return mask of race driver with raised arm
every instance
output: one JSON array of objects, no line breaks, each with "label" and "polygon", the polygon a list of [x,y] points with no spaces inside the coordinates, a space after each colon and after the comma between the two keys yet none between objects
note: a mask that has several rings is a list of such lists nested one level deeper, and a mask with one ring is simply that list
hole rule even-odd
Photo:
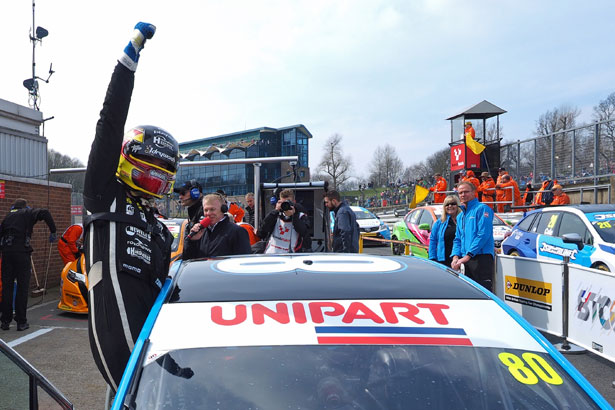
[{"label": "race driver with raised arm", "polygon": [[114,69],[97,125],[86,172],[84,191],[84,204],[88,212],[84,224],[86,234],[84,245],[89,283],[89,332],[90,344],[96,365],[111,388],[116,391],[135,342],[168,273],[172,236],[164,224],[155,217],[154,210],[149,201],[172,191],[179,159],[179,153],[177,141],[164,129],[153,126],[139,126],[131,129],[124,135],[124,129],[133,90],[135,73],[140,53],[146,40],[152,38],[156,27],[147,23],[138,23],[129,42]]}]

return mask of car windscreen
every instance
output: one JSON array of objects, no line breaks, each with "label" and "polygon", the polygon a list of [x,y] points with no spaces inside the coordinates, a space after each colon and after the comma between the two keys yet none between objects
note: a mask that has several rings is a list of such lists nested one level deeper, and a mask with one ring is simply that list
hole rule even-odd
[{"label": "car windscreen", "polygon": [[314,345],[294,346],[225,347],[193,348],[168,352],[145,366],[140,377],[135,404],[137,409],[231,409],[235,410],[322,409],[353,409],[372,410],[421,408],[438,409],[587,409],[598,408],[589,397],[548,354],[518,350],[487,347],[409,345]]},{"label": "car windscreen", "polygon": [[615,214],[596,213],[586,214],[586,215],[590,221],[593,226],[604,241],[610,243],[615,243]]},{"label": "car windscreen", "polygon": [[372,219],[377,219],[376,216],[371,213],[372,212],[357,210],[359,211],[354,211],[357,220]]}]

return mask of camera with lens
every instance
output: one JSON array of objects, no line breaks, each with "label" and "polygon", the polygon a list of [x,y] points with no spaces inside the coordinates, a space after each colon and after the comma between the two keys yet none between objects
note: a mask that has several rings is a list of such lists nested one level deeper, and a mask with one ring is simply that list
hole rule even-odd
[{"label": "camera with lens", "polygon": [[288,211],[292,209],[294,205],[292,201],[288,200],[283,201],[280,206],[282,211],[284,212]]}]

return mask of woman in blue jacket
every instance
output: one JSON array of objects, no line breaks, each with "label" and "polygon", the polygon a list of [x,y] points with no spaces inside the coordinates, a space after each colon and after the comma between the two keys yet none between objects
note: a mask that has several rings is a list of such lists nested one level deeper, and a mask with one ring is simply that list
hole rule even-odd
[{"label": "woman in blue jacket", "polygon": [[459,199],[456,196],[450,195],[445,198],[443,205],[443,212],[441,217],[434,222],[431,230],[429,246],[429,259],[443,264],[450,267],[452,260],[451,254],[456,230],[457,220],[456,222],[457,215],[461,212]]}]

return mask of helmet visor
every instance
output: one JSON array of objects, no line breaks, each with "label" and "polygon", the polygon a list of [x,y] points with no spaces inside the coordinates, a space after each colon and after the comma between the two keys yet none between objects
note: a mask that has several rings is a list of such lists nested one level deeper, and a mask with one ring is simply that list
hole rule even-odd
[{"label": "helmet visor", "polygon": [[161,169],[153,165],[150,165],[140,160],[136,160],[129,157],[129,162],[136,166],[132,170],[131,175],[133,183],[143,190],[156,196],[161,196],[170,192],[173,183],[175,179],[175,174]]}]

